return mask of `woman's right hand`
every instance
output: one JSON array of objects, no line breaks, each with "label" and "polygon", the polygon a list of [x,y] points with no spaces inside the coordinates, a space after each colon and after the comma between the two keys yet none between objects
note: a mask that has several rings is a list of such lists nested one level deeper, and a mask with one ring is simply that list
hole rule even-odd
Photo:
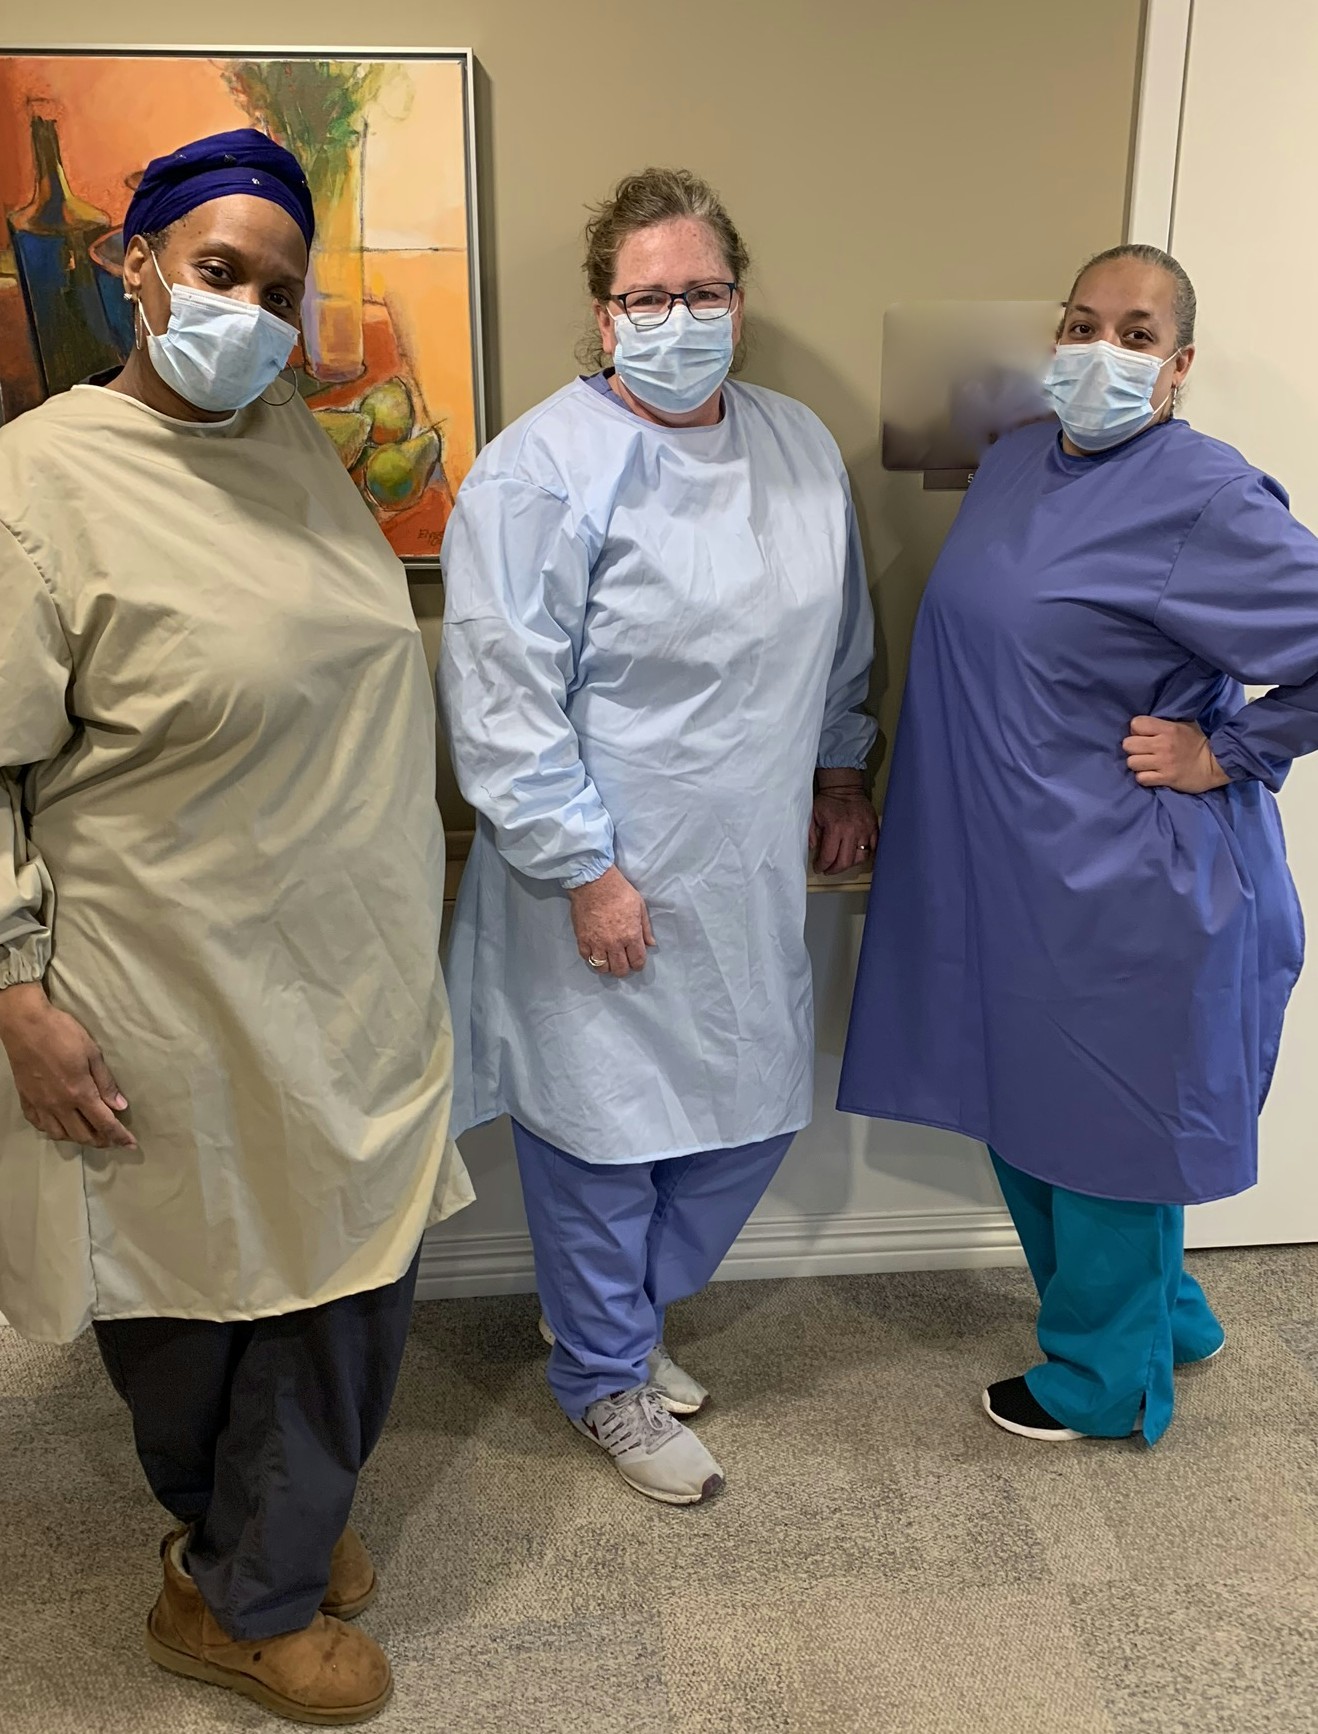
[{"label": "woman's right hand", "polygon": [[581,957],[597,973],[623,978],[645,966],[647,948],[656,945],[644,900],[616,866],[611,866],[600,878],[569,891],[573,925]]},{"label": "woman's right hand", "polygon": [[98,1148],[137,1148],[135,1138],[116,1116],[129,1106],[108,1068],[99,1048],[77,1020],[52,1006],[40,984],[23,982],[0,991],[0,1040],[7,1053],[25,1118],[47,1138]]}]

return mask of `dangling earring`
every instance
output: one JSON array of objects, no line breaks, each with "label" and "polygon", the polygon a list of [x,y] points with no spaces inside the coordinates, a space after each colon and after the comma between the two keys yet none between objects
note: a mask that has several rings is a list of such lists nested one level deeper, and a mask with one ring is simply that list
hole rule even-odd
[{"label": "dangling earring", "polygon": [[141,301],[129,291],[125,290],[124,299],[131,302],[134,308],[134,346],[136,350],[141,351],[143,347],[141,313]]},{"label": "dangling earring", "polygon": [[[284,407],[299,395],[297,376],[297,369],[290,363],[278,377],[282,377],[284,372],[289,374],[291,389],[288,396],[279,400],[269,400],[262,392],[260,400],[269,407]],[[305,358],[305,336],[299,325],[299,347]]]},{"label": "dangling earring", "polygon": [[295,370],[287,367],[278,377],[282,377],[284,372],[289,373],[291,389],[287,397],[279,400],[269,400],[262,392],[260,400],[269,407],[283,407],[292,402],[294,398],[298,396],[298,388]]}]

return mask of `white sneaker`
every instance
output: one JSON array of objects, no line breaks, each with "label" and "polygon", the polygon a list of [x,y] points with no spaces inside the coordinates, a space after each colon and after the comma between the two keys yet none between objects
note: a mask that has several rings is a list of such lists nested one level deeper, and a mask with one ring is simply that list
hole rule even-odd
[{"label": "white sneaker", "polygon": [[1216,1361],[1225,1351],[1227,1347],[1227,1338],[1214,1350],[1208,1354],[1187,1360],[1178,1360],[1174,1363],[1176,1371],[1183,1371],[1196,1368],[1206,1367],[1211,1363]]},{"label": "white sneaker", "polygon": [[672,1360],[661,1341],[651,1353],[647,1361],[650,1385],[657,1393],[666,1410],[673,1415],[689,1416],[697,1414],[707,1402],[709,1393],[701,1384]]},{"label": "white sneaker", "polygon": [[610,1454],[620,1475],[634,1490],[664,1503],[685,1505],[704,1502],[724,1487],[724,1472],[695,1434],[668,1414],[657,1393],[648,1384],[598,1400],[572,1425]]},{"label": "white sneaker", "polygon": [[[655,1390],[668,1413],[672,1415],[690,1416],[699,1412],[708,1400],[709,1393],[702,1385],[673,1361],[661,1341],[646,1359],[650,1386]],[[539,1333],[551,1348],[557,1340],[553,1331],[543,1315],[539,1319]]]}]

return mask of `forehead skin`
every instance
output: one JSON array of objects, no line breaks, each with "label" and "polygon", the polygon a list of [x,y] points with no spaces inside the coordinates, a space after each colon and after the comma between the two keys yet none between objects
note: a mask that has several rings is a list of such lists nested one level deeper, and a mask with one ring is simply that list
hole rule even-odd
[{"label": "forehead skin", "polygon": [[1170,274],[1162,268],[1132,258],[1106,262],[1086,272],[1077,284],[1069,307],[1087,306],[1105,322],[1117,324],[1136,312],[1145,322],[1154,321],[1161,327],[1170,330],[1175,324],[1175,283]]},{"label": "forehead skin", "polygon": [[708,224],[698,219],[676,218],[631,233],[619,248],[613,280],[613,293],[625,293],[633,289],[657,287],[678,291],[706,281],[731,281],[732,274],[717,237]]},{"label": "forehead skin", "polygon": [[308,270],[308,251],[301,231],[289,213],[267,199],[240,194],[223,197],[203,204],[170,227],[162,253],[162,263],[196,259],[213,251],[241,265],[247,275],[272,283],[301,286]]}]

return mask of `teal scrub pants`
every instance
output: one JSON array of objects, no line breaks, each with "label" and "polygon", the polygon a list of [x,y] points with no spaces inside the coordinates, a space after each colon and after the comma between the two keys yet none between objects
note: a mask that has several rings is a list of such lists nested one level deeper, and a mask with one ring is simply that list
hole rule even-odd
[{"label": "teal scrub pants", "polygon": [[1017,1230],[1040,1298],[1038,1340],[1046,1361],[1025,1374],[1035,1400],[1063,1425],[1093,1437],[1117,1438],[1131,1435],[1143,1411],[1142,1436],[1151,1445],[1164,1433],[1173,1416],[1173,1367],[1206,1359],[1222,1345],[1225,1335],[1198,1282],[1183,1269],[1184,1213],[1182,1206],[1113,1201],[1077,1193],[1028,1176],[990,1151],[1000,1187]]}]

